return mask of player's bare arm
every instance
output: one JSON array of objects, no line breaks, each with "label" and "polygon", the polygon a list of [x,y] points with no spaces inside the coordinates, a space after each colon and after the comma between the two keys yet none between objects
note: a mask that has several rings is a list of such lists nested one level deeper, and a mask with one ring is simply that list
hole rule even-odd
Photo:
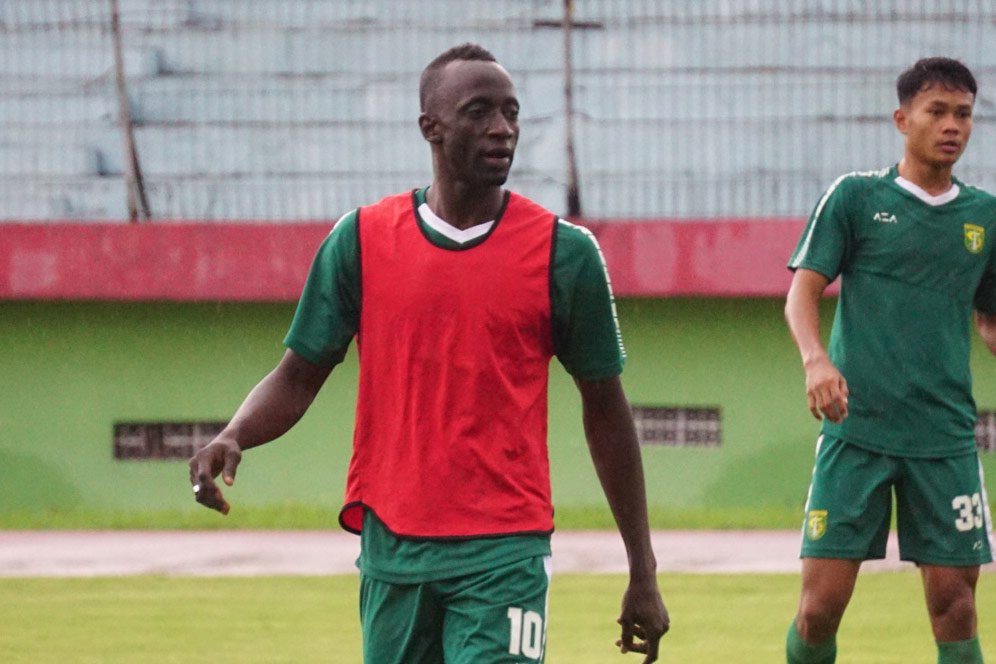
[{"label": "player's bare arm", "polygon": [[996,313],[990,313],[975,311],[975,318],[976,328],[986,346],[992,354],[996,355]]},{"label": "player's bare arm", "polygon": [[331,367],[318,366],[309,362],[291,350],[287,350],[278,365],[253,388],[226,427],[210,444],[199,450],[189,462],[191,482],[197,502],[225,514],[231,509],[214,479],[219,475],[229,487],[234,483],[236,471],[243,451],[271,441],[286,433],[301,417],[313,401],[331,371]]},{"label": "player's bare arm", "polygon": [[624,595],[619,623],[621,627],[621,638],[617,643],[623,653],[634,652],[645,654],[644,664],[657,661],[660,638],[670,629],[669,617],[659,590],[656,575],[656,560],[651,547],[642,461],[630,407],[618,377],[596,381],[577,381],[582,400],[584,428],[593,463],[624,542],[628,557],[630,570],[629,585]]},{"label": "player's bare arm", "polygon": [[848,390],[845,378],[832,363],[820,338],[819,302],[829,282],[828,278],[816,271],[800,268],[795,272],[785,304],[785,317],[794,340],[800,352],[806,376],[806,395],[810,411],[817,420],[824,417],[836,423],[843,421],[847,416]]}]

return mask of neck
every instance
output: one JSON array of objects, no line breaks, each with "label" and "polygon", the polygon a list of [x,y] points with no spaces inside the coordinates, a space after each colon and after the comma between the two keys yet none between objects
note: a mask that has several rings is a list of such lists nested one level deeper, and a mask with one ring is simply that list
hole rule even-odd
[{"label": "neck", "polygon": [[907,156],[902,159],[898,167],[898,172],[900,176],[915,184],[931,195],[936,196],[944,193],[949,190],[952,185],[952,167],[947,165],[938,166],[927,164],[911,159]]},{"label": "neck", "polygon": [[445,182],[435,177],[427,193],[426,201],[432,211],[439,217],[451,225],[462,230],[496,218],[504,201],[504,192],[501,186],[491,186],[480,188],[473,188],[463,183]]}]

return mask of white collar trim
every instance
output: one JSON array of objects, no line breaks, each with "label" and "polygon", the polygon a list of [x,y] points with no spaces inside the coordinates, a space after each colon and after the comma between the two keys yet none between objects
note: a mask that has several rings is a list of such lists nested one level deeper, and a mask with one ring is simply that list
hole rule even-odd
[{"label": "white collar trim", "polygon": [[951,187],[943,193],[935,196],[930,194],[919,186],[901,176],[896,176],[895,181],[898,185],[911,193],[928,205],[935,206],[939,206],[947,203],[953,200],[958,196],[960,189],[956,183],[952,183]]},{"label": "white collar trim", "polygon": [[483,222],[465,229],[459,229],[437,216],[426,203],[422,203],[418,209],[419,214],[426,225],[451,240],[460,244],[464,244],[488,233],[494,224],[494,220]]}]

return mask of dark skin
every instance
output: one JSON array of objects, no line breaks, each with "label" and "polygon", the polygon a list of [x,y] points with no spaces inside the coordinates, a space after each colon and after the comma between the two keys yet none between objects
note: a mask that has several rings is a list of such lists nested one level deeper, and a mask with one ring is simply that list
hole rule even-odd
[{"label": "dark skin", "polygon": [[519,105],[511,79],[502,67],[493,62],[458,61],[447,64],[435,92],[430,95],[418,121],[423,136],[431,146],[434,177],[427,194],[427,204],[438,216],[457,228],[464,229],[496,217],[504,200],[503,185],[507,178],[519,136],[518,114]]},{"label": "dark skin", "polygon": [[598,381],[576,381],[582,400],[584,429],[593,463],[624,542],[629,563],[629,584],[623,598],[620,618],[621,638],[616,643],[622,653],[633,652],[645,654],[644,664],[657,661],[660,639],[670,628],[670,620],[658,588],[656,576],[656,562],[650,543],[642,463],[631,410],[619,377]]},{"label": "dark skin", "polygon": [[195,492],[196,501],[225,515],[231,508],[214,480],[220,474],[225,484],[232,486],[244,450],[270,442],[290,430],[307,410],[330,373],[332,368],[314,365],[288,349],[277,366],[252,389],[226,427],[211,443],[200,450],[189,462],[191,484],[200,489]]},{"label": "dark skin", "polygon": [[[434,177],[426,199],[433,212],[461,230],[497,217],[506,195],[502,187],[508,175],[519,135],[518,118],[519,104],[509,75],[497,62],[457,61],[447,64],[419,119],[419,126],[432,151]],[[584,428],[593,463],[624,542],[629,562],[629,583],[623,597],[620,617],[621,635],[617,645],[621,651],[644,654],[644,664],[657,661],[660,639],[669,629],[669,618],[657,584],[656,563],[650,540],[642,463],[631,411],[618,377],[604,380],[576,382],[582,400]],[[227,515],[230,507],[215,479],[220,475],[225,484],[232,486],[244,450],[272,441],[288,431],[304,414],[331,372],[331,368],[315,366],[288,349],[277,366],[251,391],[222,433],[190,460],[190,477],[198,503]]]}]

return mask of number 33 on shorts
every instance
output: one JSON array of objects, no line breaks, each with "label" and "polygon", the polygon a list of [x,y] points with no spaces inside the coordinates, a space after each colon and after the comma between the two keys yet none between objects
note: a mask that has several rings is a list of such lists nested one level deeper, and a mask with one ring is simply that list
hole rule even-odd
[{"label": "number 33 on shorts", "polygon": [[957,496],[953,499],[951,504],[953,509],[959,513],[955,521],[955,527],[960,532],[966,532],[976,529],[981,529],[984,525],[984,505],[980,493],[975,493],[970,496],[966,495]]}]

